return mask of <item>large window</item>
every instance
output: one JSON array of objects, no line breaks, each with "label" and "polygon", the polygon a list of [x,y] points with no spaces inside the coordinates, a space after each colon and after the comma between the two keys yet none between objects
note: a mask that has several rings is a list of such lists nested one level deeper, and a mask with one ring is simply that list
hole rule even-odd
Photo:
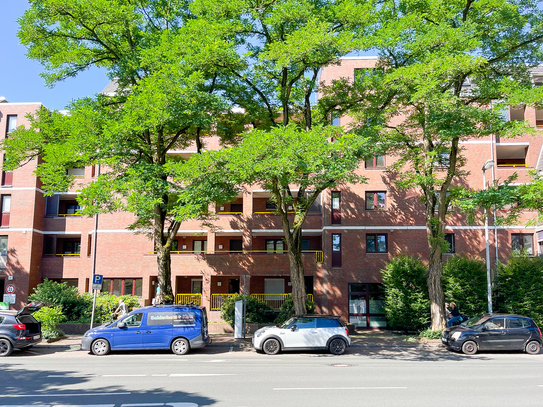
[{"label": "large window", "polygon": [[365,210],[386,210],[386,191],[379,191],[377,192],[366,192],[365,197]]},{"label": "large window", "polygon": [[103,279],[102,292],[108,292],[113,294],[117,296],[124,295],[129,295],[142,296],[142,278],[107,278]]},{"label": "large window", "polygon": [[376,156],[369,159],[365,160],[365,167],[366,169],[385,168],[386,164],[385,163],[385,156]]},{"label": "large window", "polygon": [[353,324],[358,328],[380,328],[388,326],[385,316],[384,301],[385,296],[384,292],[384,288],[381,284],[369,283],[371,284],[357,283],[351,283],[349,286],[349,322]]},{"label": "large window", "polygon": [[7,123],[6,134],[11,132],[15,130],[17,127],[17,115],[8,115],[7,118]]},{"label": "large window", "polygon": [[72,240],[63,240],[62,243],[62,254],[75,255],[79,255],[80,253],[80,248],[81,244],[80,241]]},{"label": "large window", "polygon": [[203,240],[195,240],[193,243],[193,251],[196,252],[207,252],[207,241]]},{"label": "large window", "polygon": [[265,243],[266,245],[266,252],[269,253],[283,253],[285,249],[285,244],[283,239],[266,239]]},{"label": "large window", "polygon": [[332,191],[331,204],[331,223],[334,224],[341,224],[341,195],[339,191]]},{"label": "large window", "polygon": [[6,268],[7,260],[7,258],[8,236],[0,236],[0,269],[4,269]]},{"label": "large window", "polygon": [[446,233],[444,239],[445,237],[445,240],[448,244],[448,249],[443,251],[443,253],[455,253],[455,237],[454,233]]},{"label": "large window", "polygon": [[529,255],[533,255],[533,234],[511,234],[511,240],[512,250],[518,253],[523,252]]},{"label": "large window", "polygon": [[366,253],[387,253],[388,249],[387,234],[366,234]]}]

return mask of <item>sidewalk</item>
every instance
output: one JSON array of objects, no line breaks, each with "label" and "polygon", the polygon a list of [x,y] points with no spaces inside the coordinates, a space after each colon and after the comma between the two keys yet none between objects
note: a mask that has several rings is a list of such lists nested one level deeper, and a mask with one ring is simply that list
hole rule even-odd
[{"label": "sidewalk", "polygon": [[[429,349],[442,347],[440,340],[418,340],[412,336],[389,331],[368,331],[366,332],[358,332],[349,336],[352,342],[350,347],[385,348],[425,348]],[[242,339],[235,339],[232,334],[211,334],[212,342],[212,347],[234,347],[248,350],[252,348],[251,339],[251,335],[247,335],[247,337]],[[81,341],[81,335],[70,335],[53,342],[44,341],[37,346],[61,350],[70,351],[79,350]]]}]

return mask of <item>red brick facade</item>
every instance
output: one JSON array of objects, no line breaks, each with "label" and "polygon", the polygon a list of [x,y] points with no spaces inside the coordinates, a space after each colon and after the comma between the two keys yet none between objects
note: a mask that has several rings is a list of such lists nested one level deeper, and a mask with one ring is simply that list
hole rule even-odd
[{"label": "red brick facade", "polygon": [[[340,188],[340,224],[332,223],[331,208],[331,190],[322,194],[320,210],[310,214],[304,228],[308,253],[303,254],[308,290],[312,292],[319,312],[339,314],[348,319],[351,308],[349,304],[349,284],[352,291],[366,289],[365,300],[370,308],[379,301],[378,296],[372,296],[373,284],[381,282],[380,270],[396,254],[407,253],[427,258],[428,254],[424,222],[424,208],[418,192],[397,190],[386,169],[366,169],[363,164],[359,171],[369,179],[367,183]],[[217,208],[219,215],[213,231],[196,221],[183,222],[178,234],[176,253],[172,254],[172,283],[175,294],[185,294],[202,290],[202,304],[210,308],[212,294],[226,294],[232,291],[265,294],[267,286],[286,293],[291,292],[287,254],[266,252],[268,247],[282,238],[280,219],[266,209],[267,191],[250,190],[234,202]],[[15,286],[16,302],[13,307],[21,307],[34,287],[45,278],[67,281],[77,285],[80,291],[88,290],[92,271],[92,257],[95,219],[68,214],[70,205],[75,199],[75,193],[59,193],[57,213],[46,217],[46,200],[33,173],[36,163],[31,162],[13,173],[12,185],[0,187],[0,195],[12,195],[8,226],[1,225],[0,236],[8,236],[7,267],[0,270],[0,289],[5,290],[9,283]],[[157,266],[152,243],[147,237],[125,230],[134,218],[128,213],[99,215],[96,254],[96,273],[104,275],[109,288],[121,291],[141,292],[142,303],[149,304],[155,293]],[[483,185],[481,168],[486,161],[525,149],[525,167],[499,166],[487,171],[487,181],[504,179],[515,171],[520,174],[518,183],[528,179],[527,171],[537,167],[542,153],[543,138],[527,136],[499,143],[493,138],[475,140],[461,144],[467,158],[465,183],[479,189]],[[446,233],[454,233],[455,253],[485,257],[484,225],[468,225],[464,216],[452,211]],[[539,252],[536,229],[521,226],[496,228],[490,223],[490,262],[495,265],[496,235],[500,260],[505,261],[511,252],[511,233],[530,234],[534,255]],[[354,69],[374,66],[376,60],[367,58],[345,58],[340,65],[324,69],[320,77],[324,81],[342,77],[353,77]],[[0,103],[0,139],[6,136],[8,115],[17,115],[18,125],[27,125],[26,114],[39,108],[39,104]],[[386,192],[385,208],[366,210],[366,192]],[[387,239],[385,252],[369,250],[366,243],[367,234],[376,239]],[[527,107],[525,117],[532,125],[536,126],[536,111]],[[85,169],[82,181],[91,181],[95,171],[90,167]],[[340,252],[332,253],[332,238],[340,240]],[[218,148],[217,140],[209,139],[206,148]],[[209,319],[218,321],[219,315],[212,312]],[[340,118],[340,125],[348,125],[348,118]],[[395,158],[387,156],[386,163],[390,164]],[[381,323],[368,320],[370,325],[377,326]],[[79,241],[79,254],[73,252]],[[183,154],[190,154],[194,149],[189,148]]]}]

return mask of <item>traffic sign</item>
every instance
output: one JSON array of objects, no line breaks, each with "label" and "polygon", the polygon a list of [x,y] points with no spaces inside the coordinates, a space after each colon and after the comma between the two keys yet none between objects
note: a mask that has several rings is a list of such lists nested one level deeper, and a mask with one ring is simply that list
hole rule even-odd
[{"label": "traffic sign", "polygon": [[93,276],[92,287],[93,290],[100,290],[102,289],[103,275],[94,274]]},{"label": "traffic sign", "polygon": [[12,284],[8,284],[5,289],[5,292],[8,294],[13,294],[15,291],[15,286]]}]

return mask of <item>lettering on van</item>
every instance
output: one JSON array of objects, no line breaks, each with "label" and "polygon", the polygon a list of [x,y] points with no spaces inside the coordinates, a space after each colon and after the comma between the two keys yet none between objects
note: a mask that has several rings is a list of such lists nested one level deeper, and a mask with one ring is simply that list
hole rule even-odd
[{"label": "lettering on van", "polygon": [[149,312],[147,319],[147,325],[163,325],[186,326],[194,326],[196,321],[196,316],[194,312],[169,313]]}]

